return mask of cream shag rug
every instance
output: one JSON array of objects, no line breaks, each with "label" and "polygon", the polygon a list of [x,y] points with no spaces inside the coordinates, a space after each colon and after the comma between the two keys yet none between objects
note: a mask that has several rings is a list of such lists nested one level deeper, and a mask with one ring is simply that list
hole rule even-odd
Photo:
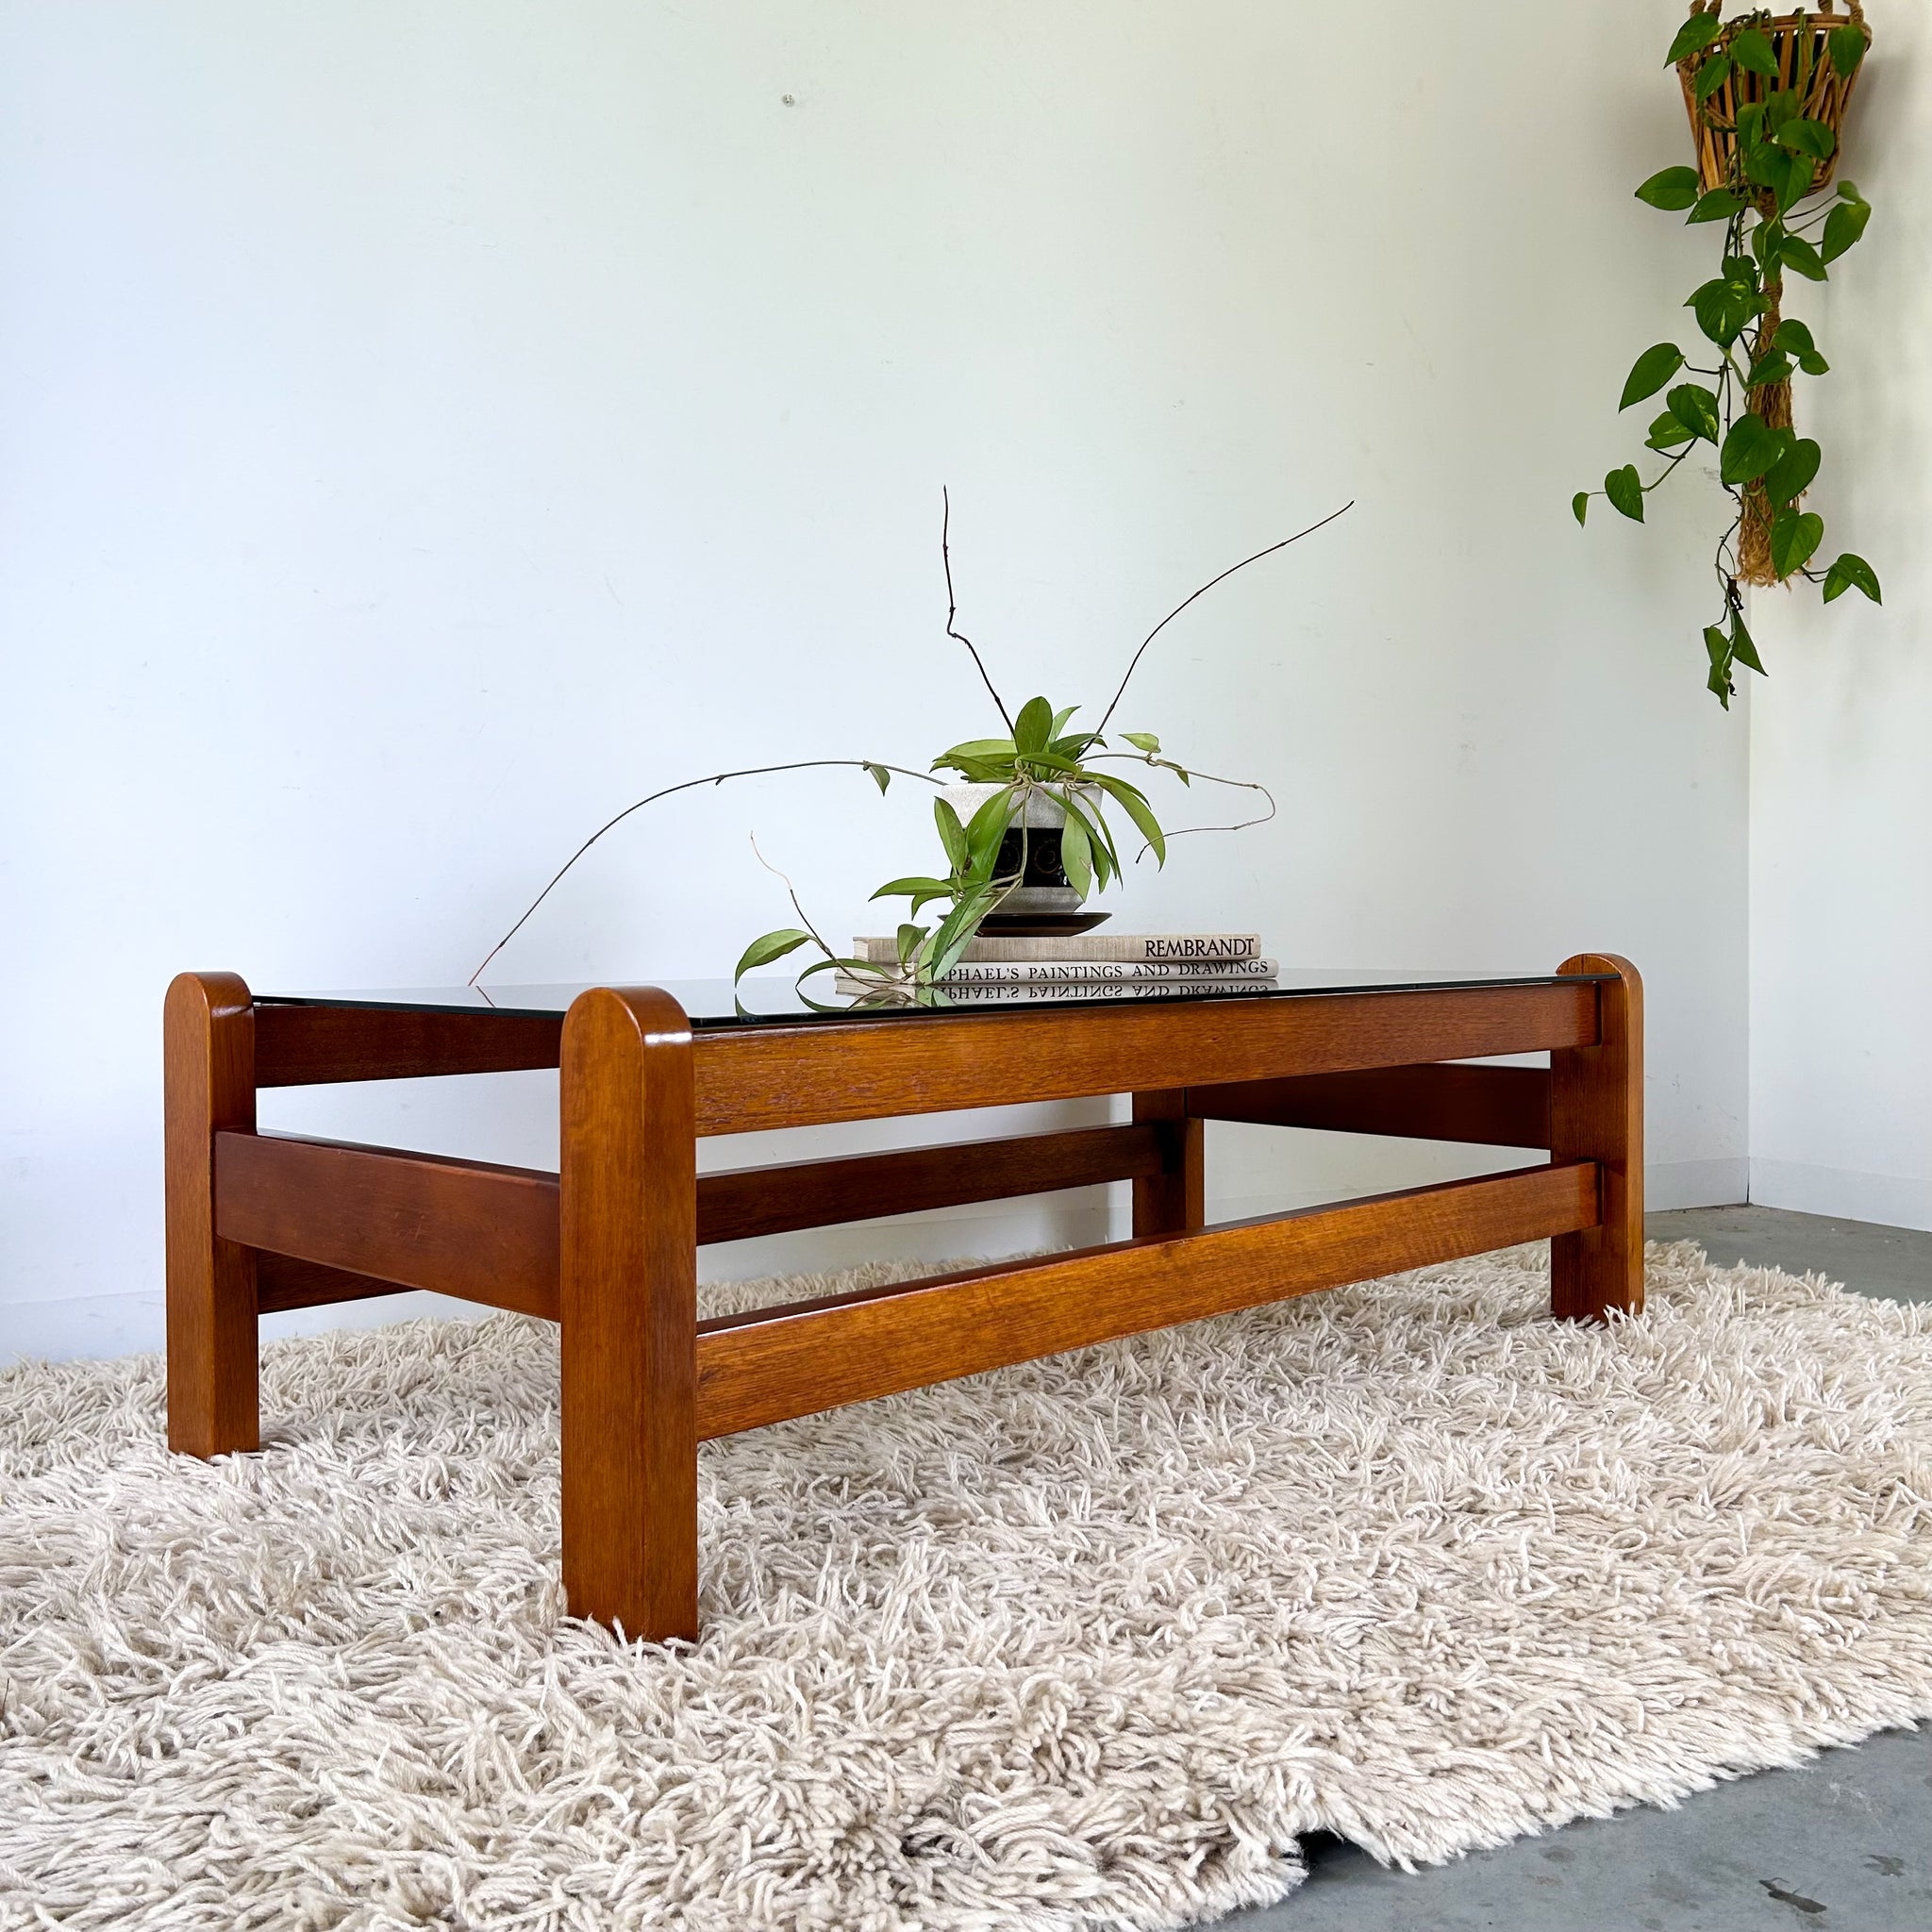
[{"label": "cream shag rug", "polygon": [[[554,1332],[514,1317],[341,1335],[266,1350],[264,1454],[208,1466],[166,1456],[157,1359],[18,1368],[0,1383],[0,1922],[76,1927],[989,1928],[1168,1927],[1284,1895],[1300,1881],[1296,1835],[1326,1827],[1393,1861],[1435,1861],[1579,1816],[1681,1794],[1932,1712],[1932,1314],[1768,1272],[1715,1270],[1683,1245],[1653,1251],[1649,1313],[1595,1333],[1547,1321],[1544,1251],[1528,1248],[1086,1352],[708,1445],[702,1460],[703,1641],[692,1651],[630,1647],[560,1615]],[[712,1308],[795,1292],[771,1282],[710,1293]]]}]

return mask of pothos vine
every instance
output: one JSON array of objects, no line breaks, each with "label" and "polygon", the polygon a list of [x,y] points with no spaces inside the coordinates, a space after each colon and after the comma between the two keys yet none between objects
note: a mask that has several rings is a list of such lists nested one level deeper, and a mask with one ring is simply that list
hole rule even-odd
[{"label": "pothos vine", "polygon": [[1665,59],[1682,75],[1703,165],[1665,168],[1638,187],[1636,197],[1659,209],[1687,212],[1688,224],[1723,224],[1720,271],[1686,300],[1708,350],[1695,362],[1674,342],[1658,342],[1638,358],[1623,388],[1620,410],[1667,391],[1663,411],[1651,423],[1644,445],[1668,459],[1647,483],[1633,462],[1608,472],[1601,491],[1578,491],[1572,506],[1580,525],[1592,497],[1602,494],[1622,515],[1642,523],[1645,498],[1707,442],[1735,511],[1713,559],[1721,608],[1718,621],[1704,628],[1708,688],[1728,709],[1738,665],[1763,675],[1764,668],[1744,621],[1741,584],[1785,584],[1798,576],[1820,586],[1826,604],[1853,588],[1878,603],[1881,586],[1870,563],[1849,550],[1818,568],[1824,520],[1801,505],[1822,464],[1820,444],[1791,426],[1793,375],[1824,375],[1829,366],[1806,323],[1783,313],[1786,271],[1818,283],[1864,233],[1872,208],[1848,180],[1825,194],[1838,147],[1834,125],[1871,41],[1858,0],[1840,22],[1826,0],[1822,13],[1774,17],[1765,9],[1721,21],[1722,0],[1695,0]]}]

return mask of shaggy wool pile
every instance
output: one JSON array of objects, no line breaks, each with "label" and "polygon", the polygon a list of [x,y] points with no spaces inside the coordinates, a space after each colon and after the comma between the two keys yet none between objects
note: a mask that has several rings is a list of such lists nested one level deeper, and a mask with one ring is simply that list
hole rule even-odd
[{"label": "shaggy wool pile", "polygon": [[[558,1583],[555,1333],[514,1316],[339,1335],[265,1350],[263,1454],[208,1465],[167,1457],[157,1359],[17,1368],[0,1385],[0,1922],[80,1927],[644,1927],[693,1932],[1166,1928],[1284,1895],[1300,1881],[1296,1836],[1326,1827],[1391,1860],[1428,1862],[1632,1802],[1669,1802],[1719,1779],[1932,1713],[1932,1312],[1654,1248],[1647,1315],[1597,1332],[1548,1321],[1544,1252],[1527,1248],[1092,1350],[708,1445],[702,1458],[703,1639],[694,1648],[629,1646],[563,1616]],[[710,1310],[797,1294],[797,1281],[709,1291]]]}]

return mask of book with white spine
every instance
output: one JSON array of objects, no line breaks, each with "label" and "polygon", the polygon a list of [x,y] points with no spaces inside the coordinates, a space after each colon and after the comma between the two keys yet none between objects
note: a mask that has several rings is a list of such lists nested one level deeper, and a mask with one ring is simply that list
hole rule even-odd
[{"label": "book with white spine", "polygon": [[[960,961],[930,983],[943,988],[1007,985],[1041,985],[1175,981],[1212,982],[1228,981],[1267,982],[1277,976],[1277,962],[1271,959],[1243,958],[1217,960],[1164,961],[1038,959],[1014,961]],[[862,983],[858,975],[846,974],[857,984]]]},{"label": "book with white spine", "polygon": [[[1203,964],[1259,959],[1262,945],[1257,934],[1227,933],[1112,934],[1091,933],[1084,935],[1024,937],[975,936],[961,957],[964,963],[1074,962],[1174,963]],[[891,936],[856,937],[851,957],[882,964],[897,963],[896,940]]]}]

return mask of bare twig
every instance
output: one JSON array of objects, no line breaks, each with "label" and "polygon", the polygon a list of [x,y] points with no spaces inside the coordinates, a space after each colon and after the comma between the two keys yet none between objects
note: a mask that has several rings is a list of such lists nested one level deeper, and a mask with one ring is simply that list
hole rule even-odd
[{"label": "bare twig", "polygon": [[1015,727],[1010,714],[993,685],[976,648],[967,637],[956,627],[957,605],[950,564],[949,541],[950,504],[948,491],[942,485],[942,559],[948,596],[946,635],[962,643],[970,653],[1010,736],[1015,736]]},{"label": "bare twig", "polygon": [[1289,538],[1269,546],[1223,572],[1192,592],[1163,618],[1140,644],[1096,730],[1104,732],[1142,655],[1161,630],[1198,598],[1237,572],[1312,534],[1335,520],[1354,506],[1352,499],[1339,509]]},{"label": "bare twig", "polygon": [[707,786],[716,786],[729,779],[805,769],[826,768],[881,769],[943,788],[943,781],[926,774],[877,760],[847,759],[812,759],[724,772],[664,788],[626,807],[585,840],[472,974],[465,984],[474,987],[483,972],[536,911],[575,864],[603,837],[624,820],[645,806],[679,792]]},{"label": "bare twig", "polygon": [[765,858],[758,845],[755,833],[747,835],[755,857],[763,868],[780,879],[787,891],[789,897],[802,926],[827,958],[833,958],[831,950],[805,912],[792,882],[787,874]]}]

